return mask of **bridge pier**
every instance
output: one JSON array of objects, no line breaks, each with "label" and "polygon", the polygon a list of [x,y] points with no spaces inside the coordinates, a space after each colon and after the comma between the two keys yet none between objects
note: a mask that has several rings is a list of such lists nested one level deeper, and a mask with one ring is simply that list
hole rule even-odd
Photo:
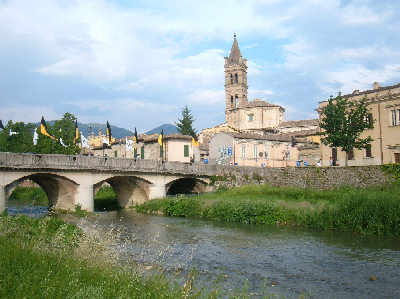
[{"label": "bridge pier", "polygon": [[156,198],[166,197],[166,185],[164,184],[158,184],[156,185],[150,185],[149,188],[149,200]]},{"label": "bridge pier", "polygon": [[4,186],[0,186],[0,213],[3,213],[6,209],[6,200],[7,196],[6,191],[6,187]]},{"label": "bridge pier", "polygon": [[85,211],[93,212],[94,210],[94,190],[93,185],[79,185],[76,191],[75,200],[75,205],[79,205],[80,206],[82,210],[87,210]]}]

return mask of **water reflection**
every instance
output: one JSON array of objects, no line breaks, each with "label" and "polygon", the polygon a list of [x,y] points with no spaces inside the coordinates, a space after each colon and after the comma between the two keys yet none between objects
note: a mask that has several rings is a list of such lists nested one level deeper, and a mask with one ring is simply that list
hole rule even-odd
[{"label": "water reflection", "polygon": [[[198,282],[203,286],[212,286],[215,280],[221,280],[226,290],[241,289],[247,278],[249,292],[261,295],[266,280],[268,292],[295,298],[302,294],[318,297],[356,298],[381,297],[400,297],[400,291],[397,287],[400,276],[399,270],[400,262],[399,238],[380,236],[363,236],[356,234],[318,231],[295,227],[258,226],[144,215],[127,210],[113,212],[101,213],[94,219],[79,220],[83,226],[93,222],[105,228],[112,224],[123,227],[125,237],[132,241],[124,249],[139,263],[156,265],[172,274],[180,273],[183,278],[191,268],[195,267],[199,274]],[[370,281],[369,276],[377,276],[377,281]]]}]

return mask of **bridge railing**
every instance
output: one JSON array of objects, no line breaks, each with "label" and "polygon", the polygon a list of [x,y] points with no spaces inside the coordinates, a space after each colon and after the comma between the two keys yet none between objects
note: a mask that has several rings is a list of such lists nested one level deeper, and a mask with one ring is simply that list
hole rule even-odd
[{"label": "bridge railing", "polygon": [[164,162],[153,160],[106,157],[96,157],[80,155],[67,155],[37,154],[15,153],[0,152],[0,168],[16,168],[39,169],[89,169],[104,170],[127,171],[160,172],[183,173],[188,173],[202,175],[209,175],[213,173],[214,167],[209,165],[194,163],[193,164],[177,162]]}]

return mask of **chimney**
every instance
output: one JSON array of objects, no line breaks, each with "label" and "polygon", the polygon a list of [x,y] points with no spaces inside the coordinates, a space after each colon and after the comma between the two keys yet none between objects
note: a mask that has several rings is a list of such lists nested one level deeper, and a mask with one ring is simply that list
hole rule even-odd
[{"label": "chimney", "polygon": [[99,136],[102,136],[102,132],[100,127],[99,132]]},{"label": "chimney", "polygon": [[376,90],[380,88],[380,86],[378,82],[374,82],[373,85],[373,90]]}]

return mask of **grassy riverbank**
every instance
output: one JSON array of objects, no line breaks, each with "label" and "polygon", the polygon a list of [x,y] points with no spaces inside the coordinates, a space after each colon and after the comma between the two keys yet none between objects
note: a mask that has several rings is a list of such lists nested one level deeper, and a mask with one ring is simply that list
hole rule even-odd
[{"label": "grassy riverbank", "polygon": [[395,185],[384,188],[356,189],[349,188],[321,191],[309,189],[303,189],[282,187],[278,188],[265,185],[253,185],[224,190],[211,194],[186,197],[167,197],[150,201],[136,207],[137,211],[147,213],[161,213],[171,216],[186,217],[258,224],[279,224],[300,225],[319,229],[358,232],[368,234],[400,235],[400,187]]},{"label": "grassy riverbank", "polygon": [[[59,219],[49,217],[34,219],[24,216],[15,217],[1,216],[0,221],[0,298],[168,298],[197,297],[202,295],[191,288],[192,280],[182,287],[168,280],[163,275],[145,275],[136,273],[128,267],[124,267],[118,264],[118,254],[110,251],[108,244],[83,233],[80,229],[73,225],[67,224]],[[124,263],[128,263],[124,258]]]}]

